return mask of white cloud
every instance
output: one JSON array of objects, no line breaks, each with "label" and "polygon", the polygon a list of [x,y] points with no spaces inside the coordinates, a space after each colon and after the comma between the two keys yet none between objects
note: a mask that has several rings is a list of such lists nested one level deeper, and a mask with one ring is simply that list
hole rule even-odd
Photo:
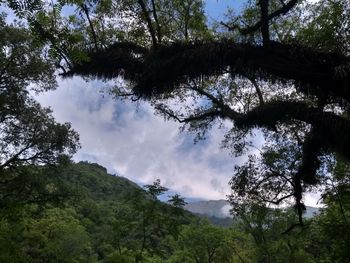
[{"label": "white cloud", "polygon": [[321,194],[319,193],[307,193],[304,198],[306,207],[307,206],[318,207],[324,207],[324,205],[321,201]]},{"label": "white cloud", "polygon": [[[159,116],[155,116],[151,107],[145,103],[141,103],[138,108],[133,102],[124,102],[112,99],[110,95],[101,93],[102,83],[97,81],[86,82],[79,78],[59,80],[59,86],[57,90],[41,94],[37,98],[43,106],[52,106],[54,117],[60,122],[71,122],[74,129],[79,132],[82,149],[73,157],[77,161],[86,160],[98,163],[106,167],[110,173],[115,173],[126,177],[140,184],[150,184],[157,178],[161,179],[163,185],[184,196],[208,199],[225,199],[229,191],[228,183],[232,175],[234,164],[245,162],[245,158],[232,158],[228,152],[220,149],[220,143],[223,138],[222,130],[213,128],[207,140],[194,145],[192,136],[186,133],[179,133],[179,124],[171,121],[166,122]],[[308,194],[305,198],[307,205],[316,206],[319,194]]]},{"label": "white cloud", "polygon": [[162,117],[154,115],[151,106],[142,102],[137,109],[135,103],[114,100],[108,95],[100,94],[101,83],[97,81],[86,82],[79,78],[59,80],[59,86],[57,90],[42,94],[38,98],[42,105],[52,107],[55,118],[61,122],[71,122],[73,127],[80,134],[82,149],[74,156],[75,161],[86,160],[97,162],[106,167],[112,173],[116,173],[142,184],[148,184],[159,178],[165,186],[187,197],[196,197],[210,199],[223,199],[229,191],[228,181],[230,180],[235,160],[226,152],[220,149],[220,142],[223,138],[222,131],[215,129],[211,132],[207,141],[200,142],[196,145],[193,145],[191,134],[179,133],[179,124],[174,122],[165,122]]},{"label": "white cloud", "polygon": [[226,205],[221,208],[221,212],[224,217],[232,217],[231,212],[230,214],[231,207],[230,205]]}]

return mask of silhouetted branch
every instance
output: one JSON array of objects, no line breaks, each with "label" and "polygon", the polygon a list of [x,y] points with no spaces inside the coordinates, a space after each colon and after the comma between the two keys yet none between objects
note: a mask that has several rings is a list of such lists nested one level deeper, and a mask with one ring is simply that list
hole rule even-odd
[{"label": "silhouetted branch", "polygon": [[253,77],[249,77],[245,75],[244,77],[246,77],[253,85],[255,89],[258,96],[259,102],[260,105],[264,105],[264,99],[260,88],[259,87],[258,83],[256,81]]},{"label": "silhouetted branch", "polygon": [[142,12],[147,24],[150,35],[151,35],[153,45],[155,48],[158,44],[155,31],[153,27],[151,19],[149,15],[149,11],[147,9],[145,2],[142,0],[138,0],[138,2],[141,8]]},{"label": "silhouetted branch", "polygon": [[[341,55],[321,53],[305,48],[290,45],[271,43],[266,47],[243,44],[236,44],[228,40],[214,41],[188,43],[175,43],[158,47],[157,50],[149,50],[141,56],[135,56],[131,48],[118,46],[118,43],[96,53],[88,54],[91,60],[74,66],[70,74],[89,75],[110,78],[120,74],[127,79],[136,82],[134,90],[146,98],[156,94],[170,91],[189,80],[198,78],[204,75],[219,75],[227,71],[228,67],[234,68],[235,74],[248,75],[254,72],[256,78],[270,80],[278,80],[283,81],[290,80],[297,84],[309,88],[303,92],[316,95],[322,93],[350,101],[350,90],[347,85],[350,80],[350,74],[340,78],[335,75],[335,68],[350,63],[350,59]],[[136,49],[136,54],[140,54]],[[103,60],[96,59],[103,58]]]},{"label": "silhouetted branch", "polygon": [[293,195],[294,194],[289,194],[287,195],[282,197],[275,201],[273,200],[261,199],[265,202],[267,202],[273,204],[278,205],[283,201],[287,199],[292,197]]},{"label": "silhouetted branch", "polygon": [[262,38],[263,40],[263,45],[265,46],[269,45],[270,39],[269,34],[269,13],[268,15],[269,9],[269,0],[259,0],[260,9],[261,13],[261,26],[260,26]]},{"label": "silhouetted branch", "polygon": [[[250,34],[255,32],[261,28],[266,21],[266,20],[270,21],[271,20],[274,18],[278,17],[278,16],[287,14],[298,2],[298,0],[290,0],[287,4],[281,5],[283,6],[279,9],[267,15],[267,19],[265,17],[254,25],[247,28],[242,29],[238,30],[243,34]],[[265,0],[261,0],[263,1]]]},{"label": "silhouetted branch", "polygon": [[94,27],[90,18],[89,11],[88,7],[84,4],[83,5],[82,3],[81,8],[85,14],[86,15],[93,38],[95,49],[96,53],[98,50],[98,44],[97,37]]},{"label": "silhouetted branch", "polygon": [[196,114],[186,117],[180,117],[176,115],[173,111],[165,109],[160,107],[156,107],[156,109],[160,112],[161,112],[167,116],[179,122],[180,123],[187,123],[195,121],[202,120],[209,118],[213,118],[218,117],[223,113],[220,111],[215,109],[211,109],[201,113]]},{"label": "silhouetted branch", "polygon": [[162,38],[161,27],[158,20],[158,17],[156,9],[155,1],[153,0],[151,0],[152,6],[152,10],[153,16],[156,26],[157,34],[158,38],[158,42],[161,43]]}]

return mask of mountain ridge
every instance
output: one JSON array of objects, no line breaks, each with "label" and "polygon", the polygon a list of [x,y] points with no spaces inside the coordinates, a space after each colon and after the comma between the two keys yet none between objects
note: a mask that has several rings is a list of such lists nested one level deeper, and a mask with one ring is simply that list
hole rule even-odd
[{"label": "mountain ridge", "polygon": [[[231,216],[229,212],[231,208],[230,204],[227,200],[221,199],[217,200],[209,200],[205,201],[205,200],[194,202],[189,203],[185,205],[184,209],[185,209],[197,215],[202,216],[208,217],[210,218],[225,219],[229,218],[232,219],[232,214]],[[314,216],[316,214],[320,212],[320,208],[310,206],[306,206],[306,210],[304,214],[305,219],[306,218],[310,218]]]}]

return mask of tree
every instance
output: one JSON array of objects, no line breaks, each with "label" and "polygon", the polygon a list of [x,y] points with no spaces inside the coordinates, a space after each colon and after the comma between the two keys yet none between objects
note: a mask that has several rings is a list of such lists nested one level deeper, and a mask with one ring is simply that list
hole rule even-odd
[{"label": "tree", "polygon": [[[132,0],[128,1],[61,1],[50,11],[32,11],[30,19],[33,30],[55,50],[66,77],[76,75],[109,79],[122,77],[128,82],[115,90],[117,95],[150,101],[159,114],[182,123],[201,137],[216,122],[230,121],[234,127],[227,134],[226,142],[237,155],[247,149],[249,134],[257,128],[265,132],[266,138],[281,137],[286,138],[300,154],[295,155],[295,167],[288,176],[292,179],[292,184],[279,184],[278,189],[270,189],[277,192],[289,192],[289,198],[294,199],[299,215],[299,224],[302,225],[303,193],[311,187],[320,185],[322,180],[318,180],[318,172],[322,170],[323,157],[337,153],[350,160],[350,123],[348,118],[350,97],[349,86],[350,75],[349,60],[349,3],[345,1],[320,1],[311,5],[299,0],[282,1],[272,0],[252,1],[239,16],[229,17],[221,23],[221,29],[216,31],[206,29],[203,6],[201,1]],[[67,3],[78,6],[79,23],[60,16],[59,7]],[[190,29],[182,33],[186,26],[169,23],[173,17],[178,17],[192,25],[187,19],[189,12],[195,12],[197,18]],[[121,22],[107,25],[111,33],[107,39],[104,28],[107,17]],[[59,36],[65,36],[63,45],[57,46]],[[89,7],[84,16],[80,15],[84,5]],[[85,36],[82,42],[76,36],[77,32]],[[276,180],[285,180],[279,175]],[[192,107],[188,106],[190,97]],[[73,40],[67,41],[69,35]],[[170,106],[177,104],[176,109]]]},{"label": "tree", "polygon": [[33,100],[29,94],[30,89],[35,92],[40,92],[56,88],[56,82],[54,74],[55,67],[52,60],[46,58],[42,47],[31,34],[29,30],[20,25],[6,25],[4,16],[2,16],[0,21],[1,47],[1,69],[0,82],[1,94],[0,105],[1,137],[2,141],[0,146],[1,158],[0,169],[9,169],[20,164],[47,164],[57,162],[59,155],[71,155],[79,148],[78,136],[71,128],[70,123],[60,124],[56,123],[51,114],[50,109],[42,108],[37,102]]},{"label": "tree", "polygon": [[170,197],[169,204],[162,203],[157,198],[168,190],[160,184],[160,180],[156,180],[153,184],[144,186],[146,191],[140,188],[136,188],[129,192],[125,199],[124,203],[117,205],[115,217],[112,222],[112,226],[111,233],[115,250],[109,256],[111,262],[127,261],[132,259],[135,262],[155,262],[156,258],[166,258],[169,253],[169,248],[166,242],[167,238],[171,237],[177,239],[182,225],[190,220],[186,220],[184,211],[182,208],[185,203],[183,199],[177,195]]},{"label": "tree", "polygon": [[254,203],[250,202],[242,205],[238,205],[234,208],[234,212],[236,220],[234,228],[237,232],[242,233],[242,232],[251,237],[251,244],[246,241],[246,243],[251,245],[251,251],[249,255],[254,257],[254,262],[260,262],[264,263],[273,262],[313,262],[313,258],[304,247],[308,244],[308,237],[305,228],[291,232],[286,229],[292,225],[296,219],[296,215],[292,209],[277,209],[265,207],[262,203]]},{"label": "tree", "polygon": [[37,213],[33,216],[30,210],[37,210],[36,206],[27,206],[22,216],[15,221],[2,219],[0,224],[1,230],[0,236],[1,248],[1,253],[0,258],[2,262],[95,262],[92,254],[89,236],[85,229],[80,223],[74,210],[70,208],[48,208],[41,213]]},{"label": "tree", "polygon": [[[223,246],[224,240],[224,230],[208,224],[204,223],[197,222],[185,227],[182,232],[179,242],[180,249],[179,249],[187,260],[183,260],[182,262],[197,262],[195,263],[204,262],[212,263],[217,262],[229,262],[227,259],[223,261],[220,257],[220,250]],[[177,254],[176,257],[180,257]]]},{"label": "tree", "polygon": [[26,225],[27,229],[24,234],[24,244],[22,245],[26,254],[37,262],[93,262],[89,237],[86,231],[76,217],[75,211],[70,209],[62,209],[54,208],[52,209],[47,209],[42,217],[38,218],[31,218]]},{"label": "tree", "polygon": [[189,262],[206,262],[210,263],[221,262],[226,263],[241,262],[254,262],[254,247],[248,235],[247,235],[241,231],[237,232],[238,228],[232,229],[218,227],[197,218],[190,224],[183,226],[179,239],[171,246],[175,247],[174,251],[166,262],[172,263]]},{"label": "tree", "polygon": [[326,181],[326,190],[323,198],[326,208],[322,209],[321,213],[316,216],[311,223],[308,233],[308,238],[305,250],[312,254],[317,262],[345,262],[349,256],[349,252],[348,248],[350,243],[349,221],[350,217],[350,199],[349,190],[350,168],[349,163],[338,157],[337,162],[333,162],[334,168],[334,177],[327,176]]},{"label": "tree", "polygon": [[42,202],[59,196],[58,185],[55,181],[52,168],[51,174],[47,169],[48,165],[57,165],[68,159],[79,148],[78,135],[71,127],[69,123],[61,124],[57,123],[52,116],[50,109],[42,108],[30,95],[30,91],[39,92],[56,88],[56,83],[54,74],[55,68],[52,60],[47,59],[42,45],[35,40],[29,30],[19,24],[7,25],[5,21],[5,16],[1,14],[0,21],[0,61],[0,175],[0,209],[13,208],[16,203],[23,203]]}]

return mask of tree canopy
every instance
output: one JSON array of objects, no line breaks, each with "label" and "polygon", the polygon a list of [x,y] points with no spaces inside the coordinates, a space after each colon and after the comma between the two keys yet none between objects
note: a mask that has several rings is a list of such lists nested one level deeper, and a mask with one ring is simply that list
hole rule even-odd
[{"label": "tree canopy", "polygon": [[45,202],[60,195],[55,187],[48,188],[48,185],[55,183],[53,177],[54,169],[50,172],[45,168],[49,165],[55,166],[71,156],[79,148],[78,135],[71,127],[69,123],[61,124],[56,122],[52,116],[50,109],[41,107],[39,103],[34,100],[30,93],[44,91],[56,88],[55,69],[53,61],[46,58],[43,45],[34,38],[29,29],[24,28],[23,24],[18,23],[6,24],[4,13],[0,17],[0,131],[0,210],[14,207],[19,203]]}]

